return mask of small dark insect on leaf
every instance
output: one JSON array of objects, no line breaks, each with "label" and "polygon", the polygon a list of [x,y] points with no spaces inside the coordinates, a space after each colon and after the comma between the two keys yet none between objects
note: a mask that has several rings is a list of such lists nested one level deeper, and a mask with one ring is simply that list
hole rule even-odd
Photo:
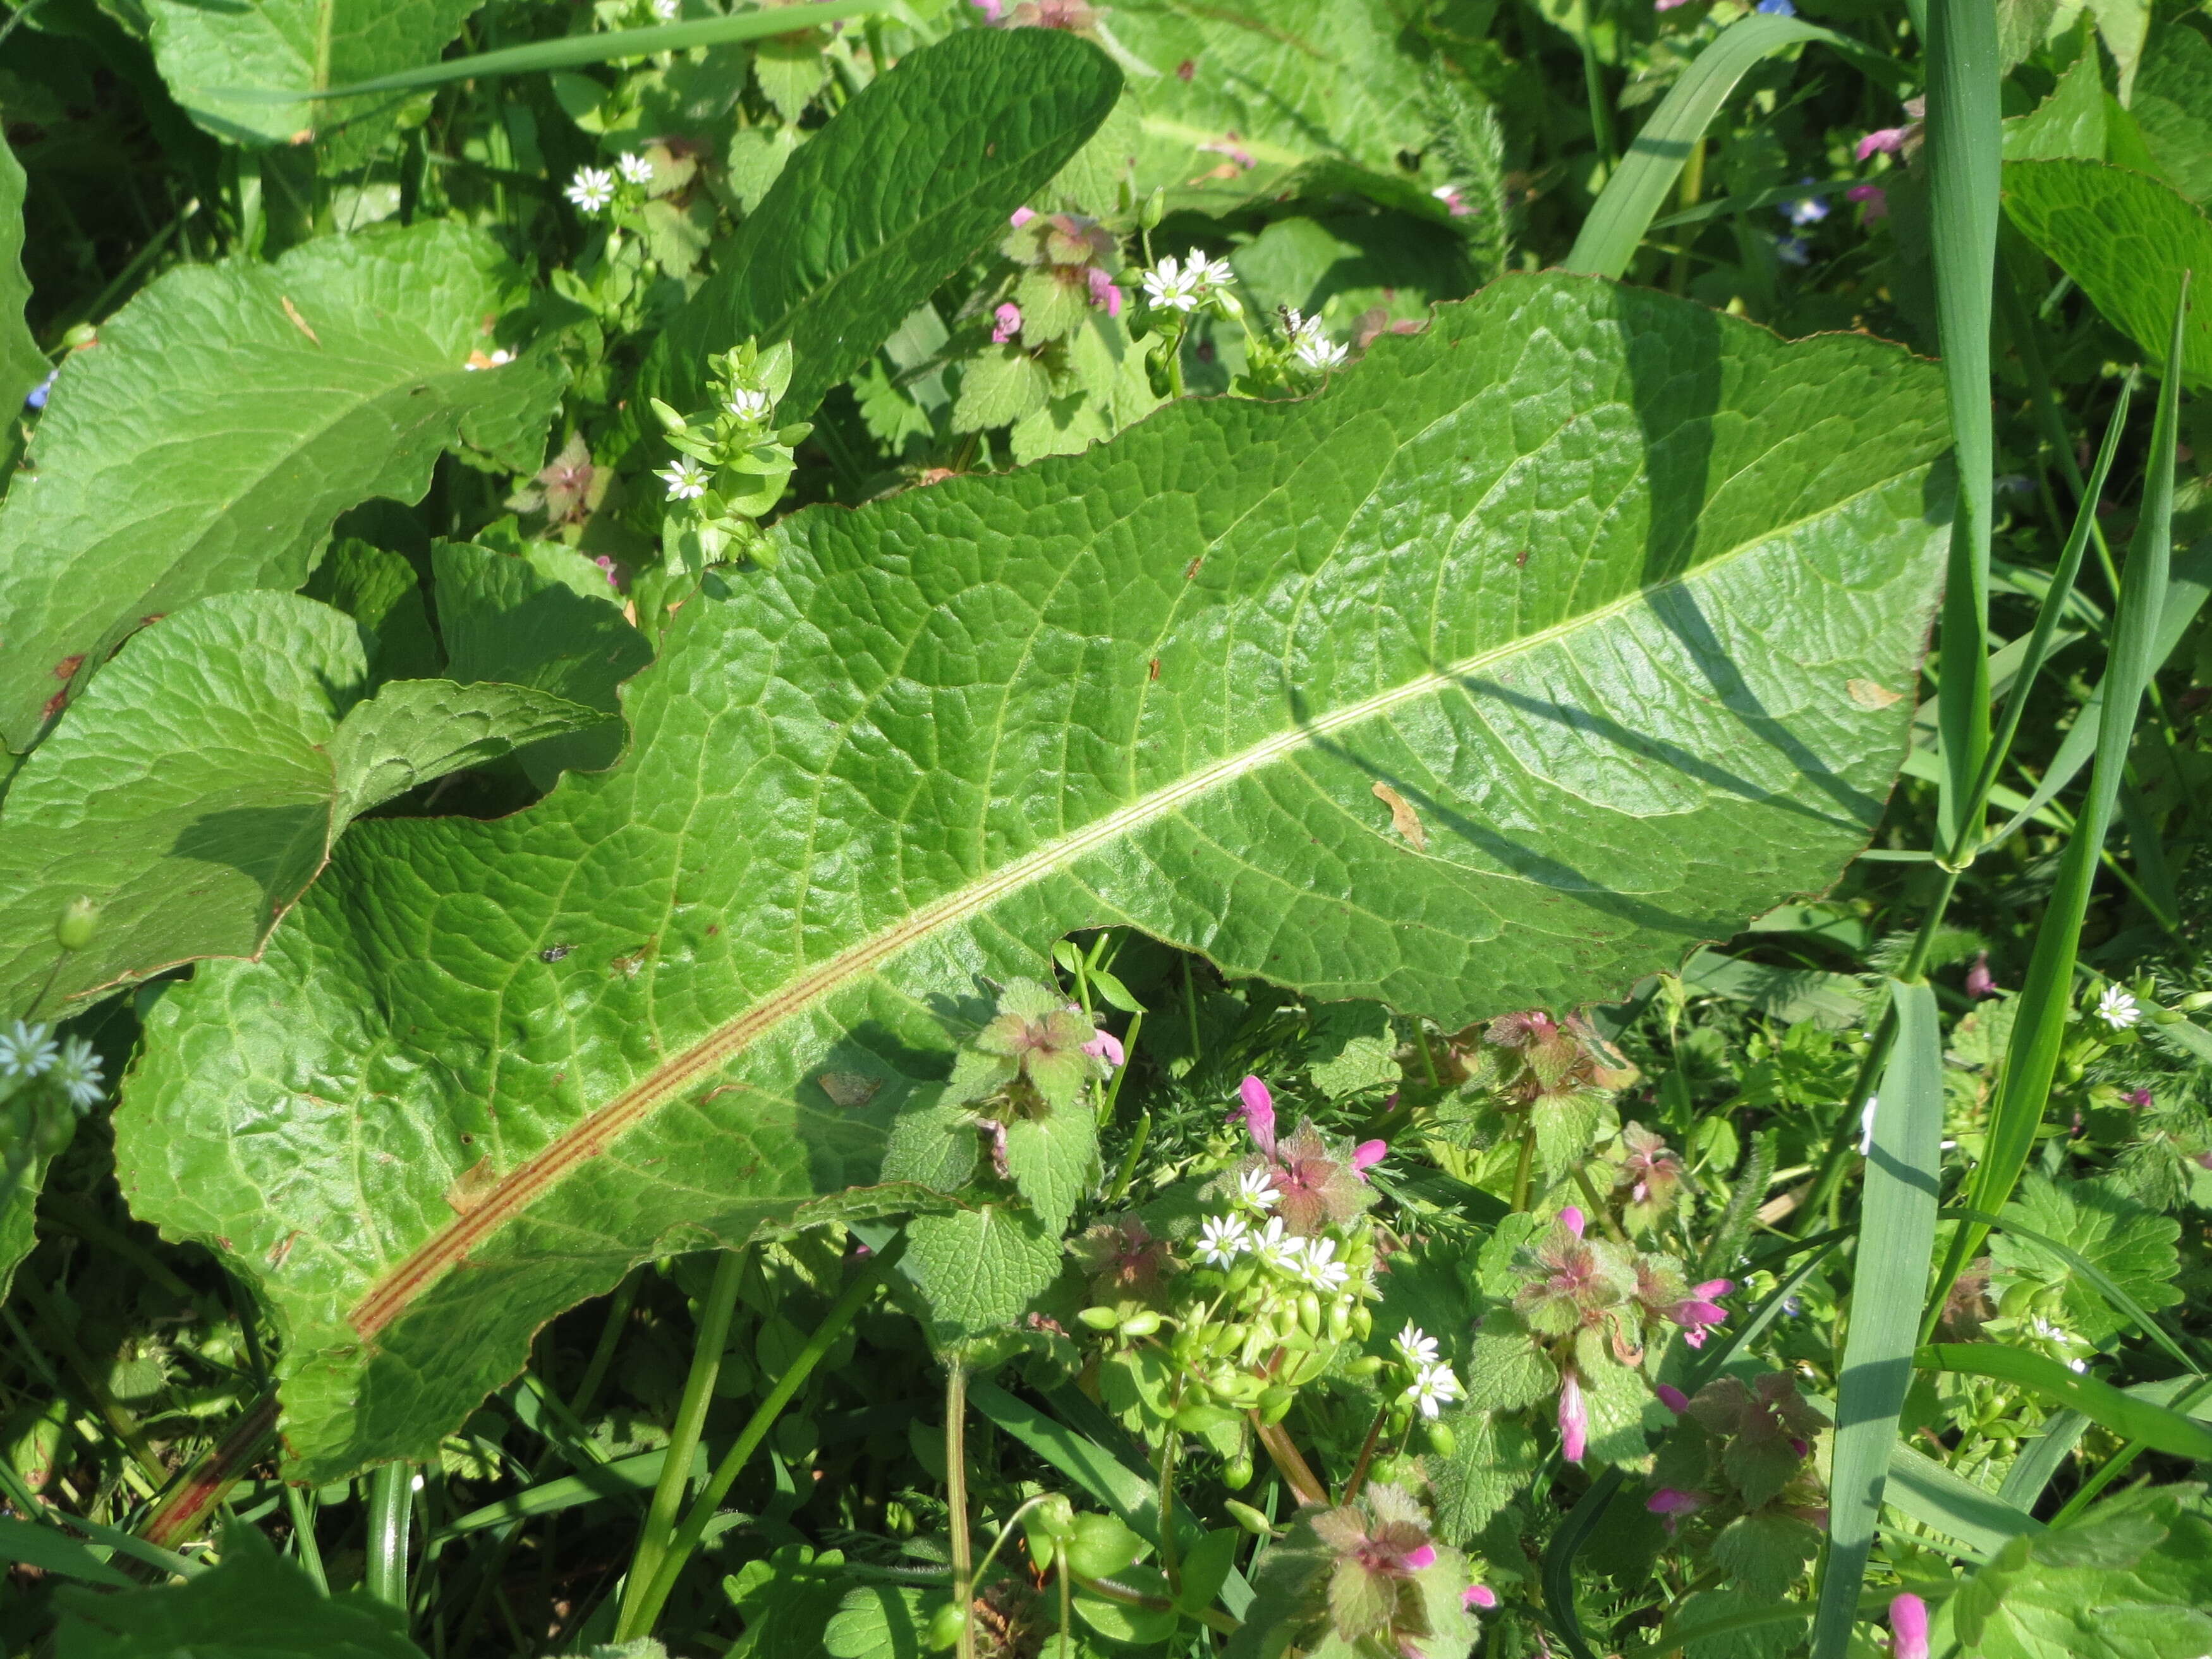
[{"label": "small dark insect on leaf", "polygon": [[549,964],[557,963],[571,953],[576,947],[572,944],[562,943],[549,946],[538,952],[539,960]]},{"label": "small dark insect on leaf", "polygon": [[1153,659],[1150,660],[1148,678],[1156,682],[1159,677],[1160,665],[1158,659]]}]

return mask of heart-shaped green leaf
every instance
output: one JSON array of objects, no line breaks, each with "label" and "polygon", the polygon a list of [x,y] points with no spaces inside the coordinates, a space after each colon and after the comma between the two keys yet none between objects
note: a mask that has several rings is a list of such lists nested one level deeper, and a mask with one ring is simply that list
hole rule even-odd
[{"label": "heart-shaped green leaf", "polygon": [[283,1329],[288,1443],[312,1478],[421,1450],[521,1364],[531,1331],[647,1255],[725,1241],[877,1174],[889,1116],[950,1060],[952,1023],[989,1017],[985,981],[1048,975],[1049,945],[1073,927],[1126,924],[1321,999],[1379,999],[1448,1022],[1610,994],[1790,895],[1823,889],[1869,834],[1902,751],[1948,507],[1927,497],[1946,422],[1931,367],[1851,335],[1792,344],[1700,307],[1589,278],[1510,278],[1295,403],[1182,402],[1080,456],[783,520],[778,570],[710,578],[624,696],[634,737],[626,759],[507,819],[364,822],[258,964],[216,964],[162,1000],[117,1122],[121,1179],[140,1215],[215,1246],[262,1288]]}]

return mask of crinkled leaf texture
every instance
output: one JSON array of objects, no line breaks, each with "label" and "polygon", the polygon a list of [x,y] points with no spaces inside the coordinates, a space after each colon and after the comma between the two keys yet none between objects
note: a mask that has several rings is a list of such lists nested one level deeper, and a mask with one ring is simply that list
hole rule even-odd
[{"label": "crinkled leaf texture", "polygon": [[781,414],[798,420],[857,368],[976,250],[1002,235],[1008,215],[1054,176],[1112,109],[1122,80],[1114,64],[1091,44],[1055,30],[963,30],[904,58],[793,155],[756,211],[747,216],[715,271],[655,342],[640,371],[640,388],[687,412],[701,404],[709,356],[748,338],[793,343],[796,362]]},{"label": "crinkled leaf texture", "polygon": [[367,159],[390,131],[405,97],[392,94],[328,100],[271,100],[265,94],[319,92],[434,63],[483,0],[258,0],[252,5],[216,5],[203,0],[144,0],[156,64],[179,103],[204,129],[227,141],[253,146],[281,145],[308,132],[321,135],[330,151],[327,165],[337,171]]},{"label": "crinkled leaf texture", "polygon": [[172,269],[102,325],[98,345],[68,358],[28,453],[34,471],[15,477],[0,523],[0,740],[20,754],[128,632],[204,596],[242,589],[296,590],[307,577],[337,515],[371,496],[419,499],[441,449],[471,447],[519,469],[536,467],[564,373],[555,361],[532,356],[479,373],[464,368],[501,299],[497,249],[483,234],[444,222],[316,240],[270,264],[250,260]]},{"label": "crinkled leaf texture", "polygon": [[[419,1452],[521,1364],[532,1330],[648,1255],[724,1243],[878,1172],[887,1119],[950,1059],[947,1020],[988,1018],[985,981],[1047,975],[1049,944],[1070,928],[1126,924],[1320,999],[1372,998],[1446,1022],[1609,994],[1791,894],[1823,889],[1867,838],[1904,748],[1911,700],[1855,696],[1855,683],[1910,688],[1934,596],[1948,507],[1926,497],[1946,429],[1934,370],[1896,348],[1846,335],[1792,344],[1701,307],[1587,277],[1506,280],[1296,403],[1183,402],[1080,456],[782,520],[781,569],[709,581],[625,694],[629,753],[507,819],[364,822],[258,964],[216,964],[161,1001],[118,1121],[120,1176],[139,1215],[220,1249],[262,1289],[283,1330],[285,1435],[313,1478]],[[1379,778],[1427,825],[1418,852],[1371,790]],[[839,1106],[820,1081],[832,1073],[884,1079],[859,1105]]]},{"label": "crinkled leaf texture", "polygon": [[[19,770],[0,809],[0,1007],[54,1006],[198,957],[249,956],[323,866],[331,844],[353,817],[424,781],[533,741],[600,726],[606,715],[531,687],[431,680],[388,682],[372,697],[363,629],[339,611],[295,595],[246,592],[201,600],[135,635]],[[101,905],[100,923],[87,947],[63,957],[53,930],[64,906],[83,896]]]},{"label": "crinkled leaf texture", "polygon": [[[20,263],[24,238],[22,210],[27,186],[25,172],[3,140],[0,138],[0,412],[11,429],[27,395],[48,371],[48,364],[25,319],[25,308],[30,297],[30,285]],[[3,453],[11,452],[15,441],[11,431]]]}]

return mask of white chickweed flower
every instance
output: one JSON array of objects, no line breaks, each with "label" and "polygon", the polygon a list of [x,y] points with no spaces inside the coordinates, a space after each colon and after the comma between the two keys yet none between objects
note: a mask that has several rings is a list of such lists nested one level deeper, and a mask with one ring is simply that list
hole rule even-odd
[{"label": "white chickweed flower", "polygon": [[565,197],[583,212],[596,214],[604,210],[612,203],[616,191],[614,175],[604,168],[586,167],[578,169],[564,192]]},{"label": "white chickweed flower", "polygon": [[1273,1184],[1271,1175],[1266,1170],[1250,1170],[1240,1175],[1237,1191],[1233,1201],[1240,1207],[1257,1212],[1264,1212],[1274,1207],[1279,1196]]},{"label": "white chickweed flower", "polygon": [[765,392],[740,388],[732,392],[726,404],[729,412],[743,419],[756,421],[765,420],[772,407],[772,400]]},{"label": "white chickweed flower", "polygon": [[2108,985],[2100,996],[2095,1010],[2096,1015],[2114,1030],[2123,1030],[2136,1025],[2142,1018],[2141,1007],[2135,997],[2122,986]]},{"label": "white chickweed flower", "polygon": [[1455,1375],[1447,1365],[1437,1364],[1420,1368],[1402,1396],[1411,1401],[1425,1418],[1434,1419],[1438,1416],[1442,1406],[1463,1397],[1464,1391]]},{"label": "white chickweed flower", "polygon": [[655,173],[651,160],[641,154],[625,154],[618,158],[617,167],[623,179],[629,184],[642,186],[651,184]]},{"label": "white chickweed flower", "polygon": [[58,1050],[51,1036],[51,1028],[43,1023],[33,1025],[18,1018],[6,1032],[0,1032],[0,1076],[37,1077],[54,1065]]},{"label": "white chickweed flower", "polygon": [[1436,1340],[1429,1336],[1409,1321],[1399,1334],[1395,1342],[1397,1351],[1407,1364],[1417,1371],[1436,1365],[1438,1360],[1438,1346]]},{"label": "white chickweed flower", "polygon": [[1281,1217],[1271,1217],[1263,1229],[1253,1237],[1251,1249],[1266,1265],[1279,1271],[1297,1273],[1304,1259],[1304,1241],[1295,1236],[1286,1236]]},{"label": "white chickweed flower", "polygon": [[1231,1215],[1208,1218],[1203,1224],[1198,1254],[1208,1265],[1226,1269],[1250,1243],[1249,1224],[1242,1215]]},{"label": "white chickweed flower", "polygon": [[1310,371],[1318,373],[1342,365],[1348,354],[1346,346],[1328,337],[1317,317],[1304,317],[1291,308],[1287,313],[1292,350],[1300,365]]},{"label": "white chickweed flower", "polygon": [[1188,313],[1200,302],[1204,261],[1194,250],[1194,261],[1199,269],[1186,268],[1171,256],[1163,258],[1156,268],[1143,272],[1142,287],[1147,303],[1152,307]]},{"label": "white chickweed flower", "polygon": [[667,483],[670,499],[680,501],[696,499],[704,494],[708,480],[708,473],[697,462],[688,458],[681,458],[670,466],[659,471],[656,475]]},{"label": "white chickweed flower", "polygon": [[681,0],[652,0],[651,9],[653,15],[660,22],[674,22],[679,18],[682,8]]},{"label": "white chickweed flower", "polygon": [[103,1071],[99,1057],[90,1043],[82,1037],[71,1037],[63,1045],[52,1071],[53,1079],[80,1113],[97,1103],[104,1091]]},{"label": "white chickweed flower", "polygon": [[1332,1293],[1342,1287],[1350,1278],[1350,1267],[1346,1264],[1334,1260],[1335,1242],[1326,1238],[1306,1239],[1299,1259],[1293,1264],[1293,1271],[1317,1290]]},{"label": "white chickweed flower", "polygon": [[1207,258],[1198,248],[1192,248],[1186,263],[1188,269],[1204,289],[1225,288],[1233,282],[1235,272],[1225,258]]}]

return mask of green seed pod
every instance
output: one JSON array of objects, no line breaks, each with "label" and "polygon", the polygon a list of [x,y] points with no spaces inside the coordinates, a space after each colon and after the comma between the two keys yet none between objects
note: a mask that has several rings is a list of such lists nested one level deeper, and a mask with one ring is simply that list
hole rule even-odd
[{"label": "green seed pod", "polygon": [[95,933],[101,908],[88,896],[80,896],[66,904],[56,925],[56,938],[63,951],[72,952],[82,951],[88,945]]},{"label": "green seed pod", "polygon": [[1295,1397],[1294,1392],[1291,1388],[1279,1386],[1270,1387],[1262,1393],[1257,1407],[1262,1425],[1271,1426],[1279,1424],[1286,1414]]},{"label": "green seed pod", "polygon": [[1212,1327],[1207,1334],[1207,1352],[1217,1357],[1224,1357],[1233,1352],[1247,1335],[1246,1328],[1241,1323],[1225,1323]]},{"label": "green seed pod", "polygon": [[1131,1338],[1141,1338],[1153,1334],[1160,1329],[1162,1322],[1160,1314],[1146,1308],[1132,1314],[1120,1323],[1122,1335]]},{"label": "green seed pod", "polygon": [[1322,1310],[1317,1295],[1310,1290],[1300,1293],[1297,1304],[1297,1318],[1299,1325],[1310,1336],[1318,1336],[1322,1327]]},{"label": "green seed pod", "polygon": [[657,398],[647,399],[655,416],[665,429],[671,432],[681,432],[688,429],[687,419],[671,406]]},{"label": "green seed pod", "polygon": [[1165,200],[1164,185],[1156,188],[1146,200],[1139,216],[1139,222],[1143,228],[1148,231],[1158,228],[1164,216]]},{"label": "green seed pod", "polygon": [[1364,1355],[1348,1363],[1346,1369],[1347,1374],[1355,1378],[1364,1378],[1372,1376],[1381,1370],[1386,1363],[1382,1356]]},{"label": "green seed pod", "polygon": [[1426,1439],[1431,1448],[1440,1456],[1448,1457],[1452,1455],[1455,1449],[1455,1437],[1451,1429],[1440,1419],[1426,1424]]},{"label": "green seed pod", "polygon": [[949,1601],[939,1608],[932,1617],[927,1632],[927,1644],[933,1651],[951,1649],[959,1641],[964,1624],[963,1607]]},{"label": "green seed pod", "polygon": [[[1256,1473],[1250,1455],[1241,1453],[1224,1466],[1224,1482],[1233,1490],[1240,1490],[1250,1485]],[[1249,1510],[1249,1507],[1228,1499],[1228,1505],[1233,1516],[1238,1510]]]},{"label": "green seed pod", "polygon": [[1349,1333],[1350,1317],[1348,1310],[1340,1303],[1332,1305],[1328,1311],[1326,1319],[1327,1333],[1330,1342],[1340,1344],[1345,1341]]},{"label": "green seed pod", "polygon": [[1077,1316],[1080,1322],[1095,1330],[1104,1331],[1113,1329],[1120,1322],[1120,1315],[1114,1310],[1098,1305],[1080,1310]]},{"label": "green seed pod", "polygon": [[1363,1302],[1355,1310],[1352,1316],[1352,1328],[1356,1337],[1363,1342],[1371,1335],[1373,1322],[1371,1310]]},{"label": "green seed pod", "polygon": [[[1224,1500],[1224,1507],[1234,1520],[1243,1528],[1255,1536],[1265,1537],[1272,1535],[1273,1527],[1264,1514],[1254,1507],[1234,1499]],[[1247,1471],[1246,1482],[1250,1479],[1250,1465],[1248,1459],[1244,1465]]]}]

